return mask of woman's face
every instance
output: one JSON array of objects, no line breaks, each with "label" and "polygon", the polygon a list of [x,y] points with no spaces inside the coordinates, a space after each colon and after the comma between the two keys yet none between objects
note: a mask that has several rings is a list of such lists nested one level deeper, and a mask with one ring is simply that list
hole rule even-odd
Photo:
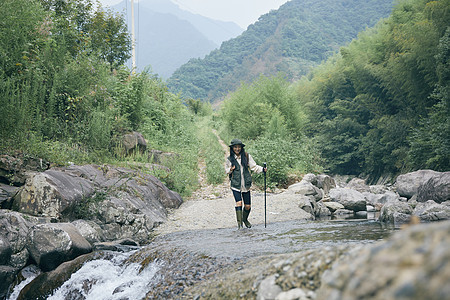
[{"label": "woman's face", "polygon": [[237,155],[239,155],[242,149],[242,146],[240,145],[234,145],[232,148],[234,153]]}]

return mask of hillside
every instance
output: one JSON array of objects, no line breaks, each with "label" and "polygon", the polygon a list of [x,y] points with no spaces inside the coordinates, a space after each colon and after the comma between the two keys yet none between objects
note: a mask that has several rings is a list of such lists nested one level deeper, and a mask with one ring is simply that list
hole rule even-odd
[{"label": "hillside", "polygon": [[[222,41],[227,40],[240,34],[243,30],[237,25],[233,23],[213,20],[202,16],[193,14],[183,10],[169,1],[153,0],[145,0],[135,5],[136,49],[136,62],[139,72],[150,65],[153,72],[164,78],[169,78],[175,70],[192,58],[198,58],[203,57],[218,47]],[[111,8],[115,11],[124,14],[128,24],[128,28],[131,28],[131,5],[125,1]]]},{"label": "hillside", "polygon": [[313,67],[336,52],[339,47],[348,43],[357,36],[358,32],[377,23],[380,19],[388,16],[392,8],[392,0],[368,0],[363,2],[356,0],[343,0],[330,2],[326,0],[291,0],[278,9],[264,15],[254,24],[249,26],[245,32],[236,38],[223,43],[219,49],[213,51],[203,59],[197,58],[192,59],[175,71],[168,81],[169,89],[175,93],[182,93],[183,96],[213,102],[221,99],[230,91],[234,90],[243,81],[249,83],[261,74],[270,75],[283,72],[289,80],[294,80],[305,74]]}]

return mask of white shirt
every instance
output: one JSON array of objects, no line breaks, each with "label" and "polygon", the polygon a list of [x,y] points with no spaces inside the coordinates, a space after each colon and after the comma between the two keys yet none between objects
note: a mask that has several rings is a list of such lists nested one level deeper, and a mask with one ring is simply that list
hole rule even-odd
[{"label": "white shirt", "polygon": [[[248,154],[248,165],[249,169],[253,172],[260,173],[263,171],[263,167],[260,166],[256,164],[256,163],[250,154]],[[241,156],[237,156],[235,153],[234,156],[240,167],[241,177],[241,187],[240,191],[242,192],[247,192],[250,190],[245,188],[245,184],[242,165],[241,164]],[[231,169],[232,165],[229,159],[227,159],[226,162],[225,166],[225,170],[227,174],[231,174],[232,173]],[[233,190],[239,191],[238,189],[231,187],[232,191]]]}]

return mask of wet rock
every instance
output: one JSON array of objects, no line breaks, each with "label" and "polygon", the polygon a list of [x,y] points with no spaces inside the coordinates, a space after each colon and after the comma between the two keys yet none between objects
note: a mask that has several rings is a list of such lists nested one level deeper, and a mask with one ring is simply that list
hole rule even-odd
[{"label": "wet rock", "polygon": [[104,254],[102,253],[90,253],[78,257],[71,261],[65,262],[60,265],[53,271],[42,273],[35,278],[21,290],[17,300],[29,300],[27,299],[44,300],[46,299],[51,295],[53,291],[60,287],[64,282],[68,280],[72,274],[80,269],[88,261],[102,258]]},{"label": "wet rock", "polygon": [[450,221],[411,226],[406,230],[399,231],[386,241],[364,247],[356,251],[352,251],[346,256],[341,257],[322,277],[322,285],[317,291],[317,300],[340,299],[356,300],[363,299],[446,299],[450,293],[450,287],[448,283],[450,279],[450,250],[448,246],[450,242]]},{"label": "wet rock", "polygon": [[[430,178],[440,174],[441,173],[431,170],[420,170],[418,171],[412,172],[404,174],[398,176],[395,183],[396,189],[399,195],[403,197],[410,198],[417,193],[420,186],[421,185],[430,179]],[[430,199],[425,199],[428,200]]]},{"label": "wet rock", "polygon": [[450,172],[446,172],[433,176],[419,186],[417,196],[417,202],[424,202],[428,200],[433,200],[438,203],[441,203],[450,200]]},{"label": "wet rock", "polygon": [[[337,202],[327,201],[322,203],[328,208],[331,213],[333,213],[338,210],[340,209],[344,209],[345,207],[341,204]],[[353,213],[353,211],[350,212]]]},{"label": "wet rock", "polygon": [[334,188],[330,190],[329,196],[332,200],[341,204],[345,207],[345,209],[351,210],[355,212],[358,211],[365,211],[366,209],[367,202],[363,194],[355,190],[348,188]]},{"label": "wet rock", "polygon": [[320,218],[321,217],[330,216],[332,214],[331,212],[325,204],[321,201],[317,202],[317,207],[315,211],[315,216]]},{"label": "wet rock", "polygon": [[0,299],[5,299],[6,295],[7,297],[9,287],[14,280],[18,270],[10,266],[2,265],[0,265]]},{"label": "wet rock", "polygon": [[43,224],[34,226],[29,233],[28,239],[27,248],[31,256],[40,268],[44,271],[53,270],[63,262],[71,260],[83,254],[91,252],[92,248],[88,241],[85,240],[77,230],[76,227],[69,223],[53,223],[49,224]]},{"label": "wet rock", "polygon": [[7,265],[9,262],[11,257],[12,251],[10,244],[7,238],[2,235],[0,235],[0,265]]}]

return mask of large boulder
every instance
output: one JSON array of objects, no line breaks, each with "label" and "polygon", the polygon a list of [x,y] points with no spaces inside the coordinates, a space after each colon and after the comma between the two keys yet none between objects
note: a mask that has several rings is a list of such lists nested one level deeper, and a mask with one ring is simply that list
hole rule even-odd
[{"label": "large boulder", "polygon": [[322,284],[318,290],[316,300],[341,299],[353,300],[368,299],[374,300],[395,299],[447,299],[450,294],[450,258],[450,221],[429,224],[412,226],[406,230],[402,230],[396,233],[387,241],[382,241],[356,251],[352,251],[335,262],[331,268],[325,272],[322,278]]},{"label": "large boulder", "polygon": [[298,183],[292,185],[288,187],[287,192],[289,193],[298,194],[306,196],[310,196],[314,197],[315,200],[321,200],[323,196],[323,192],[317,187],[310,182],[305,180],[303,180]]},{"label": "large boulder", "polygon": [[360,211],[365,211],[366,209],[367,202],[363,194],[355,190],[348,188],[332,188],[329,193],[331,200],[339,203],[343,205],[346,209],[351,210],[355,212]]},{"label": "large boulder", "polygon": [[380,212],[380,215],[378,219],[380,222],[391,223],[395,225],[400,225],[406,223],[410,221],[413,210],[412,206],[408,203],[399,201],[393,201],[389,202],[383,206]]},{"label": "large boulder", "polygon": [[419,217],[423,221],[431,221],[450,220],[450,206],[445,205],[437,203],[431,199],[426,202],[422,203],[418,203],[414,209],[413,214]]},{"label": "large boulder", "polygon": [[49,223],[32,226],[28,238],[27,248],[29,251],[32,258],[43,271],[53,270],[63,262],[71,260],[81,255],[92,251],[92,246],[78,231],[75,226],[69,223]]},{"label": "large boulder", "polygon": [[[82,219],[95,222],[98,226],[79,224],[85,229],[84,233],[97,242],[105,240],[113,240],[127,238],[136,238],[142,245],[150,240],[150,232],[153,228],[166,220],[168,208],[178,208],[183,201],[179,194],[170,190],[160,181],[155,177],[138,171],[116,167],[91,165],[77,166],[73,165],[65,168],[54,168],[41,173],[30,174],[27,184],[21,188],[14,198],[13,208],[20,212],[38,216],[43,216],[59,222],[71,222],[75,220]],[[94,237],[95,233],[100,227],[99,237]]]},{"label": "large boulder", "polygon": [[438,203],[441,203],[450,200],[450,172],[446,172],[433,176],[419,186],[417,196],[417,202],[424,202],[429,200],[433,200]]},{"label": "large boulder", "polygon": [[424,183],[430,179],[430,178],[440,174],[441,173],[431,170],[421,170],[417,171],[404,174],[398,176],[396,180],[396,188],[399,195],[403,197],[410,198],[416,194],[417,194],[419,187]]},{"label": "large boulder", "polygon": [[60,170],[55,169],[51,169],[44,172],[31,174],[27,179],[25,184],[15,196],[13,204],[13,210],[32,215],[37,216],[49,217],[56,220],[60,220],[65,212],[73,207],[83,199],[91,197],[94,193],[94,185],[88,180]]}]

